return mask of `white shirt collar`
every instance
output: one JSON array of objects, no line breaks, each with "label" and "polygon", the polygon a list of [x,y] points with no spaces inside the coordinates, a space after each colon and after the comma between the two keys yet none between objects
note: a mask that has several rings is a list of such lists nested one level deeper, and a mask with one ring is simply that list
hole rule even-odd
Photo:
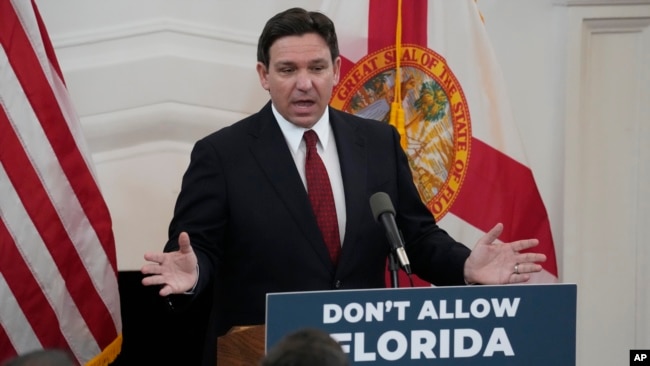
[{"label": "white shirt collar", "polygon": [[[272,111],[291,150],[295,154],[299,149],[304,133],[307,129],[295,125],[284,118],[277,110],[272,103]],[[325,111],[321,117],[311,129],[315,131],[319,138],[320,143],[323,148],[327,147],[331,133],[331,127],[329,121],[329,108],[326,108]]]}]

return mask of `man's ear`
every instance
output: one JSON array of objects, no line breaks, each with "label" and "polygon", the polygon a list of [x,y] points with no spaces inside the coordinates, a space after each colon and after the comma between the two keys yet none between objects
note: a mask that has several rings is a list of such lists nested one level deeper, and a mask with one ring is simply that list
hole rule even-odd
[{"label": "man's ear", "polygon": [[268,81],[268,70],[266,66],[261,62],[257,62],[256,68],[260,81],[261,85],[264,89],[268,91],[270,89]]},{"label": "man's ear", "polygon": [[338,84],[340,77],[340,73],[342,61],[340,56],[334,60],[333,67],[333,74],[334,80],[333,84],[336,85]]}]

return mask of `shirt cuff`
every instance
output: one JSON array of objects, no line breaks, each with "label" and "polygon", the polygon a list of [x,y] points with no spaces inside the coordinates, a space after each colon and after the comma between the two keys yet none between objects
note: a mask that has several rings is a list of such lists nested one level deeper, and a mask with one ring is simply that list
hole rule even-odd
[{"label": "shirt cuff", "polygon": [[198,283],[199,275],[200,275],[199,266],[197,262],[196,268],[197,278],[192,288],[189,290],[183,293],[184,294],[188,295],[192,295],[195,293],[196,287]]}]

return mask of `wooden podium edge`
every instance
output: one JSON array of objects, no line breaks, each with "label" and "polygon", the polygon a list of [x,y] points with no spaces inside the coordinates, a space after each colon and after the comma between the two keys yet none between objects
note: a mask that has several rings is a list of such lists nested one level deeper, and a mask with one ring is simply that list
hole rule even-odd
[{"label": "wooden podium edge", "polygon": [[265,325],[255,325],[253,326],[236,326],[230,329],[228,333],[218,338],[217,343],[217,366],[251,366],[258,365],[260,360],[263,358],[265,350]]}]

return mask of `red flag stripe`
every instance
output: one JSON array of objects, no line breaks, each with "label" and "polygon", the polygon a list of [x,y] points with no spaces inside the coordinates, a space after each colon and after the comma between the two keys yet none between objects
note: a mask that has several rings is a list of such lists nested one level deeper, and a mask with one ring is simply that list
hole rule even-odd
[{"label": "red flag stripe", "polygon": [[[385,47],[391,47],[395,46],[398,2],[397,0],[369,1],[368,48],[368,54]],[[427,45],[427,1],[403,1],[402,6],[402,44],[410,43],[423,45]]]},{"label": "red flag stripe", "polygon": [[55,55],[54,50],[48,35],[47,34],[46,29],[34,0],[31,1],[34,13],[39,31],[40,38],[43,42],[44,47],[47,57],[47,58],[59,79],[64,81],[63,75],[61,71],[59,66],[58,61]]},{"label": "red flag stripe", "polygon": [[342,55],[341,54],[341,59],[340,78],[341,78],[347,74],[354,66],[354,62],[351,61],[347,58]]},{"label": "red flag stripe", "polygon": [[[542,266],[553,275],[558,276],[557,267],[550,227],[546,210],[536,187],[532,173],[530,169],[506,155],[475,138],[472,141],[469,166],[463,185],[470,188],[461,190],[450,212],[486,232],[497,222],[507,222],[499,239],[506,242],[527,238],[537,238],[541,243],[534,250],[547,254],[547,260]],[[530,226],[534,223],[538,223],[536,227]]]},{"label": "red flag stripe", "polygon": [[[17,353],[16,349],[14,348],[7,331],[2,325],[3,325],[2,319],[0,317],[0,355],[16,355]],[[0,285],[0,293],[2,292],[2,288]],[[1,279],[1,272],[0,274],[0,281]],[[2,315],[0,312],[0,316]]]}]

